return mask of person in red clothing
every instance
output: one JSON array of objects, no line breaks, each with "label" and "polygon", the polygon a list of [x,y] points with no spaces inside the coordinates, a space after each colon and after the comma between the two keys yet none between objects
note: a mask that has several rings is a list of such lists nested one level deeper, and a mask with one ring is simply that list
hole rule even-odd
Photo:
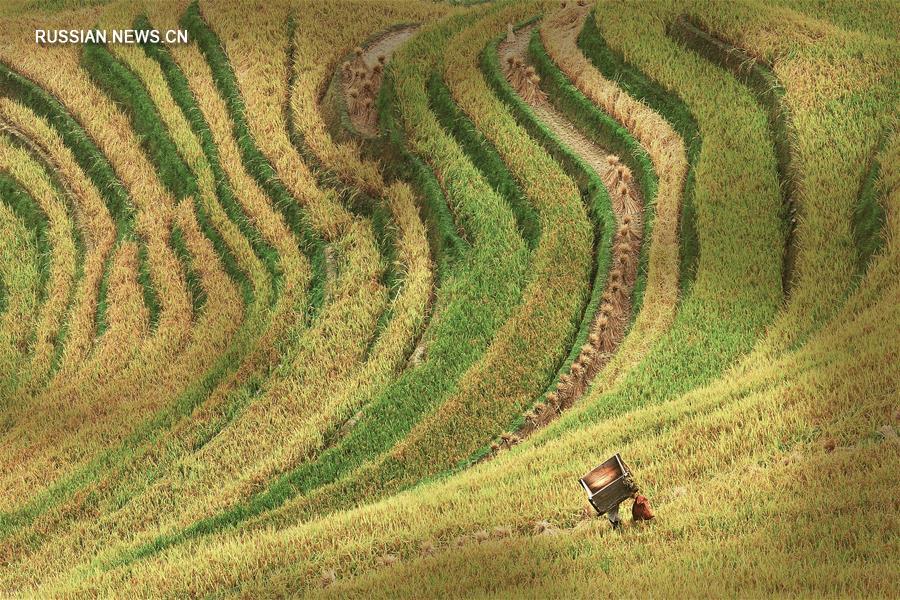
[{"label": "person in red clothing", "polygon": [[639,521],[650,520],[654,518],[654,513],[647,498],[641,494],[637,494],[634,499],[634,502],[632,506],[632,519],[635,521]]},{"label": "person in red clothing", "polygon": [[[645,521],[653,519],[655,515],[651,507],[648,499],[637,492],[634,497],[634,501],[632,507],[632,521]],[[621,525],[621,520],[619,516],[619,505],[616,505],[614,508],[607,512],[606,516],[614,529],[618,529]]]}]

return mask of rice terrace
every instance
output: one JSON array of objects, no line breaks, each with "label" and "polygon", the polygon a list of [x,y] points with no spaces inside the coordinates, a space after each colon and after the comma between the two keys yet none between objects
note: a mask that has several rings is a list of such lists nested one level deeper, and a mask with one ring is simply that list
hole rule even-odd
[{"label": "rice terrace", "polygon": [[0,598],[604,598],[839,597],[900,598],[900,10],[894,0],[1,0],[0,26]]}]

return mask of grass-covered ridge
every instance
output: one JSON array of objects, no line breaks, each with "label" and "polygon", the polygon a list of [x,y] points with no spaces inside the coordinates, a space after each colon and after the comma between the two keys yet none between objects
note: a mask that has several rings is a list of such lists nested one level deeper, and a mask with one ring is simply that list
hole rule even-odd
[{"label": "grass-covered ridge", "polygon": [[[127,193],[108,162],[91,139],[59,102],[59,101],[27,79],[4,65],[0,65],[0,83],[5,94],[26,105],[45,118],[55,127],[81,167],[101,193],[116,224],[118,240],[135,240],[133,221],[134,217],[133,210],[127,198]],[[151,318],[158,314],[158,303],[156,299],[156,292],[152,286],[146,261],[142,257],[139,275],[145,302],[151,313]],[[106,329],[105,306],[106,284],[109,272],[107,267],[100,289],[100,301],[97,313],[97,328],[101,333]]]},{"label": "grass-covered ridge", "polygon": [[181,20],[181,25],[189,31],[209,62],[214,80],[228,107],[235,131],[235,135],[243,160],[248,166],[251,174],[273,199],[275,205],[280,211],[297,238],[297,243],[304,252],[308,253],[313,267],[313,278],[309,293],[309,304],[312,315],[322,305],[324,289],[324,248],[322,240],[314,234],[306,216],[302,213],[289,192],[279,180],[271,164],[260,152],[247,128],[244,104],[233,73],[219,41],[203,20],[195,1],[188,8]]},{"label": "grass-covered ridge", "polygon": [[680,282],[682,290],[687,290],[695,274],[699,251],[695,226],[695,209],[693,205],[694,167],[703,141],[696,120],[682,100],[674,93],[665,89],[610,49],[597,28],[594,11],[590,12],[577,38],[579,47],[587,58],[606,78],[614,81],[627,93],[646,104],[666,119],[682,138],[687,150],[689,168],[684,182],[679,236],[680,248]]},{"label": "grass-covered ridge", "polygon": [[792,169],[791,145],[794,134],[789,113],[783,99],[784,87],[768,66],[764,65],[738,48],[725,43],[706,32],[687,16],[681,15],[670,24],[669,34],[707,58],[728,69],[741,81],[753,91],[758,101],[767,111],[772,139],[777,159],[782,198],[786,208],[782,217],[785,222],[785,248],[782,280],[785,295],[789,295],[796,250],[794,240],[794,231],[797,220],[796,191],[796,174]]},{"label": "grass-covered ridge", "polygon": [[[158,0],[146,3],[9,0],[0,12],[0,597],[414,598],[647,596],[652,597],[891,597],[899,584],[892,499],[896,496],[900,330],[900,164],[898,23],[889,2],[602,0],[457,2],[422,0],[274,0],[249,4],[225,0]],[[625,499],[618,531],[586,505],[579,476],[619,452],[656,513],[650,522],[635,522]],[[34,28],[187,29],[187,44],[35,45]]]}]

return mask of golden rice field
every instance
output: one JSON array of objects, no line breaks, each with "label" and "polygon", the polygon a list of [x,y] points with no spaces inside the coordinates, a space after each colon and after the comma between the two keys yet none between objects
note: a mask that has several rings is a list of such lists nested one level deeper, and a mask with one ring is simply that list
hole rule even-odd
[{"label": "golden rice field", "polygon": [[[900,10],[889,0],[493,0],[4,0],[0,13],[0,598],[285,598],[899,597],[900,572]],[[589,502],[580,478],[618,452],[632,472],[617,528]],[[638,516],[636,492],[650,500],[653,519]]]}]

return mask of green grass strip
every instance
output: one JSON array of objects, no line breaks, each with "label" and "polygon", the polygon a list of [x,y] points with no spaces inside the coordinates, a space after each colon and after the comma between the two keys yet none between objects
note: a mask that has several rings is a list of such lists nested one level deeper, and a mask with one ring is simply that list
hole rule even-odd
[{"label": "green grass strip", "polygon": [[596,13],[592,9],[577,40],[578,45],[585,56],[603,76],[612,81],[634,98],[643,102],[663,117],[684,140],[688,162],[688,169],[684,185],[679,235],[680,255],[680,287],[683,293],[687,292],[695,277],[700,248],[696,230],[696,218],[694,200],[695,167],[702,145],[702,140],[697,122],[691,111],[676,93],[663,87],[627,61],[607,45],[597,26]]},{"label": "green grass strip", "polygon": [[[52,248],[49,238],[49,219],[39,204],[25,187],[9,173],[0,171],[0,201],[7,206],[20,221],[29,235],[29,243],[34,245],[36,258],[36,310],[47,297],[48,291],[48,282],[52,265]],[[20,384],[17,374],[10,374],[9,380],[0,387],[15,390]],[[32,327],[29,338],[29,347],[36,338],[36,330]]]},{"label": "green grass strip", "polygon": [[867,171],[862,183],[853,215],[853,229],[854,239],[857,251],[856,279],[859,280],[865,272],[870,260],[885,244],[887,234],[886,227],[887,218],[884,204],[880,196],[879,181],[881,166],[879,160],[879,156],[885,149],[889,136],[886,132],[882,137],[873,154]]},{"label": "green grass strip", "polygon": [[[620,158],[631,169],[643,195],[643,234],[636,279],[632,296],[632,322],[640,311],[647,282],[650,242],[655,214],[655,206],[658,189],[658,179],[650,157],[643,148],[631,135],[628,130],[597,107],[574,86],[548,55],[541,40],[539,31],[535,28],[529,43],[529,54],[541,79],[541,85],[556,108],[560,111],[583,132]],[[496,73],[502,77],[502,70]],[[498,58],[494,62],[499,66]]]},{"label": "green grass strip", "polygon": [[207,296],[202,286],[201,279],[194,266],[192,257],[184,239],[183,233],[179,227],[173,225],[171,230],[170,243],[177,258],[182,265],[182,269],[185,274],[188,291],[191,299],[192,310],[194,316],[198,315],[205,305],[207,300]]},{"label": "green grass strip", "polygon": [[198,3],[194,1],[188,8],[180,20],[180,25],[190,33],[208,62],[215,83],[224,100],[233,124],[235,139],[247,170],[273,201],[296,237],[299,247],[309,258],[312,269],[312,279],[308,293],[309,301],[309,318],[318,313],[324,301],[325,287],[325,271],[324,241],[313,229],[306,215],[279,178],[273,166],[257,147],[250,131],[246,116],[246,108],[234,73],[223,47],[215,33],[210,29],[200,14]]},{"label": "green grass strip", "polygon": [[39,204],[19,182],[6,172],[0,172],[0,200],[20,219],[31,234],[37,251],[38,262],[37,269],[38,275],[37,296],[39,304],[45,299],[48,292],[47,285],[50,273],[52,256],[52,249],[48,234],[49,224],[48,217],[41,208]]},{"label": "green grass strip", "polygon": [[476,128],[472,122],[455,103],[449,89],[443,81],[439,73],[435,72],[429,79],[427,88],[430,106],[441,124],[454,138],[498,194],[508,202],[516,218],[519,230],[531,249],[537,245],[541,233],[539,217],[510,173],[493,144]]},{"label": "green grass strip", "polygon": [[[265,241],[257,228],[252,224],[235,196],[219,158],[219,153],[207,122],[194,97],[187,79],[182,71],[163,44],[148,43],[142,45],[144,52],[159,65],[173,97],[200,143],[214,178],[216,195],[224,211],[250,245],[255,255],[261,262],[269,275],[275,292],[270,300],[274,304],[284,279],[277,251]],[[241,271],[235,258],[222,237],[211,224],[209,214],[200,201],[195,203],[199,224],[204,234],[212,243],[221,260],[226,273],[239,285],[246,305],[252,302],[253,292],[247,274]],[[135,29],[153,29],[146,17],[139,17],[134,24]]]},{"label": "green grass strip", "polygon": [[436,264],[437,283],[441,282],[452,267],[470,248],[470,242],[466,239],[463,225],[458,222],[432,169],[418,156],[408,148],[396,111],[397,101],[392,70],[389,64],[385,71],[377,103],[379,122],[381,133],[377,147],[382,158],[389,167],[389,174],[396,178],[409,182],[418,192],[421,199],[421,209],[428,227],[429,241]]},{"label": "green grass strip", "polygon": [[795,201],[797,191],[795,174],[792,165],[791,147],[794,134],[789,111],[784,100],[785,89],[769,67],[740,49],[720,39],[704,29],[698,21],[686,15],[682,15],[673,21],[668,28],[669,35],[708,60],[731,72],[737,79],[751,90],[759,104],[766,110],[777,163],[783,206],[781,217],[785,235],[785,245],[782,272],[782,286],[785,297],[789,294],[796,255],[795,238],[796,213],[799,208]]},{"label": "green grass strip", "polygon": [[[158,295],[152,284],[146,257],[146,242],[134,233],[134,212],[125,189],[108,160],[81,126],[57,99],[28,79],[15,72],[5,65],[0,64],[0,92],[20,102],[48,121],[71,151],[80,168],[87,174],[101,195],[116,225],[117,241],[130,240],[137,242],[139,249],[138,281],[141,287],[144,301],[150,312],[151,323],[157,323],[159,315]],[[113,253],[107,259],[99,290],[96,320],[97,336],[101,335],[108,327],[106,316],[107,309],[108,283]]]},{"label": "green grass strip", "polygon": [[[407,370],[365,407],[355,427],[338,441],[337,431],[325,432],[330,444],[314,461],[304,463],[278,478],[263,491],[214,516],[198,521],[178,532],[164,536],[121,555],[103,568],[111,568],[146,557],[178,543],[225,529],[280,506],[290,499],[335,481],[388,449],[401,439],[427,414],[454,391],[457,380],[486,350],[496,332],[509,317],[521,297],[521,288],[527,273],[529,253],[514,228],[501,229],[491,214],[486,213],[468,221],[475,229],[471,235],[480,242],[461,258],[461,262],[438,292],[438,303],[441,307],[432,320],[426,336],[430,342],[427,359],[414,369]],[[387,69],[385,83],[392,80],[393,64]],[[421,103],[427,110],[427,99],[422,93]],[[395,90],[388,97],[396,100]],[[472,167],[472,175],[478,177],[477,171]],[[520,246],[516,253],[508,249]]]}]

